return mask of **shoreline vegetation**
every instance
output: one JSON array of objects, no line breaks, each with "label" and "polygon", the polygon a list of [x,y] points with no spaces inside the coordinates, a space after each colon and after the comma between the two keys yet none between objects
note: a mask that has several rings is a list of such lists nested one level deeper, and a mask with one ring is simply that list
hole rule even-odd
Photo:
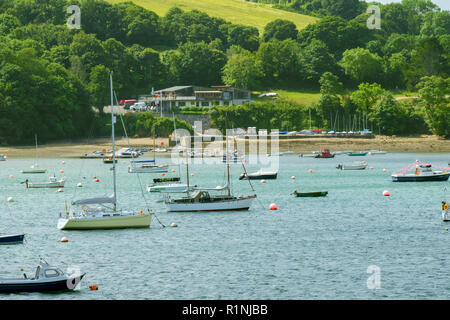
[{"label": "shoreline vegetation", "polygon": [[[377,149],[389,152],[420,153],[450,153],[450,140],[441,138],[434,135],[421,135],[413,137],[377,136],[371,139],[351,138],[339,138],[319,137],[279,140],[279,151],[281,152],[290,150],[296,153],[305,153],[317,150],[321,148],[328,148],[332,152],[340,150],[350,150],[357,151]],[[38,153],[40,158],[53,158],[57,157],[66,158],[78,158],[87,153],[103,149],[110,150],[111,148],[110,140],[107,138],[101,138],[97,139],[91,139],[88,143],[81,141],[77,142],[73,141],[62,141],[39,145]],[[9,158],[34,158],[36,149],[34,145],[28,146],[0,146],[0,154],[4,154]],[[153,146],[153,138],[150,137],[146,138],[129,138],[130,147],[141,148],[147,148],[147,154],[153,154],[150,150]],[[120,138],[116,140],[116,150],[124,147],[128,147],[128,139],[124,138]],[[163,147],[167,148],[169,144],[169,138],[157,138],[154,143],[159,148],[163,142]],[[158,153],[158,156],[170,155],[170,147],[168,153]],[[270,152],[270,141],[267,144],[267,151]],[[204,149],[210,144],[205,142]]]}]

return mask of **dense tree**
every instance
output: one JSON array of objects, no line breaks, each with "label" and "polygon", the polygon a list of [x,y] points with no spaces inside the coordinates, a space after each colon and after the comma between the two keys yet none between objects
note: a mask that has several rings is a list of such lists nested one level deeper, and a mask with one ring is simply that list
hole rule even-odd
[{"label": "dense tree", "polygon": [[356,48],[354,49],[346,50],[343,55],[342,59],[339,63],[342,68],[344,69],[346,74],[359,83],[364,82],[371,82],[378,81],[383,77],[382,61],[380,57],[376,54],[371,53],[369,50],[361,48]]},{"label": "dense tree", "polygon": [[450,136],[450,99],[448,95],[450,94],[450,78],[443,78],[436,76],[432,76],[428,77],[423,77],[417,85],[421,105],[426,109],[426,119],[429,126],[433,133],[449,138]]},{"label": "dense tree", "polygon": [[259,82],[262,77],[262,71],[259,65],[256,60],[255,54],[252,53],[244,49],[240,50],[230,50],[231,53],[225,66],[223,70],[223,75],[222,79],[225,84],[240,88],[249,89],[256,89],[260,87],[260,83]]},{"label": "dense tree", "polygon": [[256,51],[259,46],[259,32],[257,28],[249,26],[231,24],[227,23],[228,24],[223,24],[218,28],[225,36],[227,46],[238,45],[247,50],[252,51]]},{"label": "dense tree", "polygon": [[314,40],[301,51],[300,60],[304,77],[309,83],[316,87],[318,86],[318,81],[324,72],[328,72],[337,73],[338,67],[333,55],[329,51],[325,43],[319,40]]},{"label": "dense tree", "polygon": [[264,31],[262,37],[262,41],[266,42],[272,39],[282,40],[289,39],[296,39],[297,37],[298,31],[295,24],[289,20],[277,19],[271,22],[270,22],[265,26]]}]

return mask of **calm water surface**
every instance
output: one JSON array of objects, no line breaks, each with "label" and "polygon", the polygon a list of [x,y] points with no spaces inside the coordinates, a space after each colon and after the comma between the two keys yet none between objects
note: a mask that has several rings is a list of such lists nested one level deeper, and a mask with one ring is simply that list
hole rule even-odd
[{"label": "calm water surface", "polygon": [[[26,244],[0,246],[0,277],[21,277],[20,267],[29,276],[33,275],[40,256],[65,271],[70,267],[78,267],[87,274],[76,292],[49,294],[32,293],[0,295],[0,299],[450,299],[450,293],[450,232],[444,229],[450,226],[441,220],[440,205],[442,200],[450,200],[449,182],[395,183],[389,178],[392,172],[418,160],[445,167],[450,159],[449,154],[403,154],[366,156],[370,169],[362,171],[342,171],[335,168],[338,163],[350,163],[361,158],[342,155],[332,159],[310,159],[293,156],[281,157],[278,179],[263,183],[252,181],[258,197],[248,212],[208,213],[167,213],[160,194],[141,193],[140,184],[144,187],[161,174],[128,174],[125,161],[120,159],[118,169],[118,201],[121,208],[153,209],[165,228],[154,218],[150,229],[91,231],[61,231],[56,228],[59,213],[64,211],[64,204],[79,198],[110,194],[112,190],[112,176],[108,166],[97,160],[65,159],[40,159],[39,164],[48,170],[46,174],[28,176],[31,181],[45,181],[51,175],[67,177],[66,186],[60,194],[53,189],[26,189],[22,183],[27,176],[19,172],[30,167],[35,159],[10,159],[0,163],[0,233],[26,232]],[[207,165],[190,166],[192,184],[210,187],[225,184],[224,164]],[[248,182],[237,180],[242,170],[241,165],[231,165],[233,194],[253,194]],[[326,190],[330,193],[324,198],[296,198],[291,194],[295,189],[309,191]],[[368,289],[367,280],[373,273],[367,273],[368,266],[378,266],[380,271],[380,289]],[[278,205],[278,211],[267,210],[272,201]],[[99,291],[90,291],[88,285],[98,283]],[[247,169],[250,173],[260,168],[250,164]],[[391,191],[391,197],[382,197],[383,190]],[[59,242],[63,236],[70,238],[68,243]],[[169,227],[172,222],[178,223],[178,228]],[[7,197],[13,197],[15,202],[6,202]],[[100,179],[99,183],[94,182],[94,175]],[[75,187],[81,181],[83,188]]]}]

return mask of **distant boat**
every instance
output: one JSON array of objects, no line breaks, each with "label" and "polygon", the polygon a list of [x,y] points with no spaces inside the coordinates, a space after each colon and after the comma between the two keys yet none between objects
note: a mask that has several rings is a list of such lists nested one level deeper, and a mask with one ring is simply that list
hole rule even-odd
[{"label": "distant boat", "polygon": [[107,157],[104,157],[103,159],[103,163],[106,164],[112,164],[113,162],[114,161],[116,163],[117,163],[117,159],[115,159],[113,160],[113,157],[111,156]]},{"label": "distant boat", "polygon": [[147,192],[171,193],[185,193],[189,190],[190,191],[194,191],[197,186],[189,186],[189,189],[187,185],[188,184],[176,183],[172,183],[174,184],[158,185],[148,186],[147,188]]},{"label": "distant boat", "polygon": [[319,152],[320,151],[314,151],[314,152],[307,154],[300,154],[299,157],[310,158],[316,158],[318,156]]},{"label": "distant boat", "polygon": [[342,150],[340,151],[333,152],[336,154],[334,155],[348,154],[354,152],[351,150]]},{"label": "distant boat", "polygon": [[374,150],[370,150],[366,152],[368,152],[368,154],[373,155],[383,155],[388,153],[386,151]]},{"label": "distant boat", "polygon": [[6,161],[7,158],[6,155],[0,154],[0,161]]},{"label": "distant boat", "polygon": [[[433,170],[431,164],[426,164],[416,161],[415,163],[405,168],[398,170],[391,175],[392,181],[397,182],[412,182],[435,181],[448,181],[450,174],[450,172],[446,171],[438,170]],[[414,173],[407,173],[411,170],[415,167]]]},{"label": "distant boat", "polygon": [[335,156],[335,154],[334,153],[330,153],[330,150],[325,148],[322,148],[315,158],[334,158]]},{"label": "distant boat", "polygon": [[168,165],[159,165],[155,164],[155,160],[143,160],[141,161],[131,161],[131,163],[129,167],[128,168],[128,172],[131,173],[163,173],[168,172]]},{"label": "distant boat", "polygon": [[37,150],[38,152],[37,136],[35,133],[35,142],[36,146],[35,157],[35,164],[31,166],[31,169],[20,171],[24,174],[34,174],[45,173],[46,171],[46,169],[40,168],[38,168],[37,159],[38,159]]},{"label": "distant boat", "polygon": [[248,179],[252,180],[267,179],[276,179],[277,177],[277,171],[267,171],[259,170],[259,171],[247,174],[243,173],[240,175],[239,180]]},{"label": "distant boat", "polygon": [[168,177],[166,178],[154,178],[153,181],[155,184],[158,183],[172,182],[176,182],[180,181],[180,177]]},{"label": "distant boat", "polygon": [[49,177],[49,181],[47,182],[30,182],[27,178],[25,181],[26,188],[63,188],[65,183],[65,179],[63,178],[58,180],[54,175],[53,177]]},{"label": "distant boat", "polygon": [[348,156],[366,156],[368,152],[363,152],[355,153],[351,152],[353,153],[348,153]]},{"label": "distant boat", "polygon": [[323,197],[327,195],[328,193],[328,191],[323,191],[307,192],[303,192],[295,190],[294,193],[296,196],[297,197]]},{"label": "distant boat", "polygon": [[368,164],[364,161],[360,161],[362,162],[355,162],[351,165],[340,164],[335,168],[342,170],[362,170],[366,169],[367,165]]},{"label": "distant boat", "polygon": [[16,244],[23,243],[24,238],[24,234],[17,234],[13,235],[0,235],[0,245],[5,244]]},{"label": "distant boat", "polygon": [[36,270],[34,278],[28,278],[25,273],[22,279],[18,278],[10,279],[0,278],[0,293],[32,292],[68,291],[75,289],[85,274],[77,274],[69,276],[64,274],[60,269],[49,265],[47,262],[42,259]]},{"label": "distant boat", "polygon": [[292,151],[286,151],[284,152],[280,152],[272,154],[268,154],[268,156],[281,156],[292,155],[296,154]]},{"label": "distant boat", "polygon": [[105,155],[105,153],[100,151],[94,151],[93,153],[87,154],[87,153],[80,157],[80,158],[85,159],[94,159],[103,158]]}]

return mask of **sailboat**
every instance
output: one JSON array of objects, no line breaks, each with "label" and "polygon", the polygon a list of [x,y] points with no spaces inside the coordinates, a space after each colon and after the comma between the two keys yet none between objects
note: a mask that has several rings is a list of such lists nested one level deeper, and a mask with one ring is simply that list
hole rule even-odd
[{"label": "sailboat", "polygon": [[38,168],[37,160],[38,156],[37,155],[38,147],[37,140],[37,136],[35,133],[35,142],[36,146],[35,157],[35,164],[31,166],[31,169],[27,170],[22,170],[21,172],[24,174],[33,174],[42,173],[46,173],[46,169],[40,168]]},{"label": "sailboat", "polygon": [[83,199],[72,202],[73,206],[81,206],[82,210],[69,212],[66,204],[66,212],[65,217],[60,216],[57,227],[62,230],[80,230],[103,229],[132,228],[146,228],[150,227],[152,213],[143,213],[143,210],[137,211],[123,211],[117,209],[116,180],[115,144],[114,125],[116,119],[114,115],[113,93],[112,74],[110,74],[111,99],[112,139],[112,150],[113,162],[112,166],[113,178],[113,194],[108,197],[98,197]]},{"label": "sailboat", "polygon": [[153,160],[139,160],[141,161],[132,160],[130,165],[128,168],[128,172],[131,173],[163,173],[168,172],[168,165],[157,165],[156,163],[156,159],[155,152],[157,152],[156,148],[155,147],[155,128],[153,128]]},{"label": "sailboat", "polygon": [[[165,203],[169,212],[200,212],[229,211],[248,210],[256,196],[256,194],[248,196],[244,196],[236,197],[231,194],[230,183],[230,166],[228,160],[226,165],[227,169],[227,182],[225,186],[219,186],[215,188],[197,188],[191,193],[189,189],[189,172],[188,161],[186,161],[187,181],[187,196],[179,198],[173,199],[169,196],[166,197]],[[226,194],[211,195],[209,191],[222,191],[225,190]],[[228,141],[226,153],[228,159],[229,155],[228,148]]]}]

